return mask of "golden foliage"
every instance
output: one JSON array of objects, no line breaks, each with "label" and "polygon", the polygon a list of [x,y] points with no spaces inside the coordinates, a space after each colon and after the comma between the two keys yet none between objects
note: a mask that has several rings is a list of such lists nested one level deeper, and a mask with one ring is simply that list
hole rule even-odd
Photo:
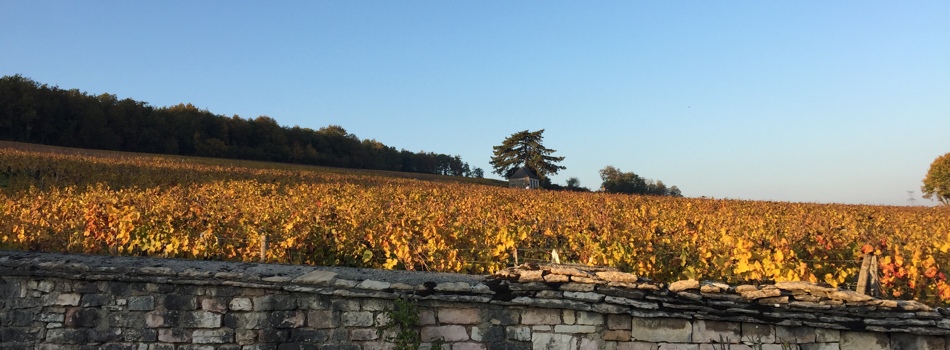
[{"label": "golden foliage", "polygon": [[260,242],[265,236],[269,244],[265,259],[271,262],[478,273],[491,273],[513,262],[515,249],[521,260],[544,257],[555,247],[563,261],[614,267],[664,281],[691,278],[732,282],[804,280],[838,285],[856,282],[862,256],[870,252],[879,256],[884,290],[890,296],[945,303],[950,302],[950,208],[897,207],[719,200],[519,190],[443,181],[425,181],[369,175],[355,171],[327,171],[311,167],[153,156],[106,156],[0,148],[0,171],[9,182],[0,192],[0,248],[84,253],[246,261],[260,260]]}]

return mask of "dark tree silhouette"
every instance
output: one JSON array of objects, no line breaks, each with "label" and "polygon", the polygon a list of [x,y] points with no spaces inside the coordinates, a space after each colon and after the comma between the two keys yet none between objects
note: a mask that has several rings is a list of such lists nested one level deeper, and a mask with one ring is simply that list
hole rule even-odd
[{"label": "dark tree silhouette", "polygon": [[515,133],[505,139],[501,145],[493,147],[494,153],[490,163],[494,167],[494,172],[507,178],[519,168],[524,167],[531,169],[542,181],[547,180],[551,174],[555,174],[566,167],[556,164],[564,160],[564,157],[551,156],[556,150],[544,147],[542,143],[544,129],[532,132],[526,130]]},{"label": "dark tree silhouette", "polygon": [[170,107],[154,108],[143,102],[120,98],[111,94],[90,95],[74,89],[66,90],[41,84],[19,75],[0,77],[0,140],[34,143],[69,147],[284,162],[355,168],[375,169],[463,176],[476,176],[460,157],[428,152],[399,151],[374,140],[361,140],[340,126],[331,125],[315,131],[307,128],[280,126],[275,119],[265,116],[250,119],[217,115],[190,104],[180,104]]}]

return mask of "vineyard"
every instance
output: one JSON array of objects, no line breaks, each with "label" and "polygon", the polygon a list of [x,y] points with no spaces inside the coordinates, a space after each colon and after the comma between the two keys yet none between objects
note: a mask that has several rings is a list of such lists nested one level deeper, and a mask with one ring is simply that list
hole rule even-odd
[{"label": "vineyard", "polygon": [[802,280],[839,285],[855,283],[863,255],[871,253],[879,257],[883,290],[891,297],[916,299],[936,304],[950,304],[950,208],[866,206],[678,198],[519,190],[433,176],[423,179],[379,173],[290,165],[89,151],[6,143],[0,144],[0,249],[6,249],[218,260],[260,261],[263,240],[267,262],[477,273],[492,273],[519,260],[544,259],[555,248],[564,262],[612,266],[661,281],[691,278],[739,283],[745,282]]}]

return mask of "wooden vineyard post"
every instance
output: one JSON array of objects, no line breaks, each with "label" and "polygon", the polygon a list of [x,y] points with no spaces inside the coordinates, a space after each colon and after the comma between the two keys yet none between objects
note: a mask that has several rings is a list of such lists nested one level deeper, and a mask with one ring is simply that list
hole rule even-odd
[{"label": "wooden vineyard post", "polygon": [[512,250],[514,262],[514,266],[518,266],[519,264],[519,260],[517,247],[513,247]]},{"label": "wooden vineyard post", "polygon": [[863,259],[862,266],[858,278],[857,293],[875,297],[879,297],[881,294],[877,260],[875,255],[871,254],[867,254]]},{"label": "wooden vineyard post", "polygon": [[266,262],[267,241],[267,237],[265,233],[261,235],[260,256],[260,260],[262,263]]}]

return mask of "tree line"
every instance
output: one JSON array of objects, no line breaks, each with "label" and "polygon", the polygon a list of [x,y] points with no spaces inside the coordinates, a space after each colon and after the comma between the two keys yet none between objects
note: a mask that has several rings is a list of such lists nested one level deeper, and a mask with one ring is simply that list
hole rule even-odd
[{"label": "tree line", "polygon": [[[568,178],[565,186],[552,183],[549,176],[567,168],[558,164],[566,157],[552,155],[557,151],[543,146],[543,129],[535,131],[526,130],[514,133],[505,139],[501,145],[492,147],[494,151],[490,163],[495,170],[492,171],[507,178],[521,168],[526,168],[538,177],[541,187],[546,189],[567,191],[590,192],[588,188],[580,186],[580,181],[575,177]],[[662,181],[643,178],[632,172],[624,172],[612,166],[607,166],[600,171],[602,182],[600,190],[604,192],[659,196],[683,197],[681,191],[675,186],[667,187]]]},{"label": "tree line", "polygon": [[82,148],[279,162],[474,177],[483,177],[482,168],[472,168],[457,155],[453,156],[429,152],[413,152],[385,145],[373,139],[360,139],[339,126],[332,125],[315,130],[307,128],[281,126],[272,118],[265,116],[245,119],[235,115],[231,117],[217,115],[189,104],[155,108],[147,103],[106,93],[96,96],[74,89],[67,90],[39,83],[19,75],[0,77],[0,140]]}]

